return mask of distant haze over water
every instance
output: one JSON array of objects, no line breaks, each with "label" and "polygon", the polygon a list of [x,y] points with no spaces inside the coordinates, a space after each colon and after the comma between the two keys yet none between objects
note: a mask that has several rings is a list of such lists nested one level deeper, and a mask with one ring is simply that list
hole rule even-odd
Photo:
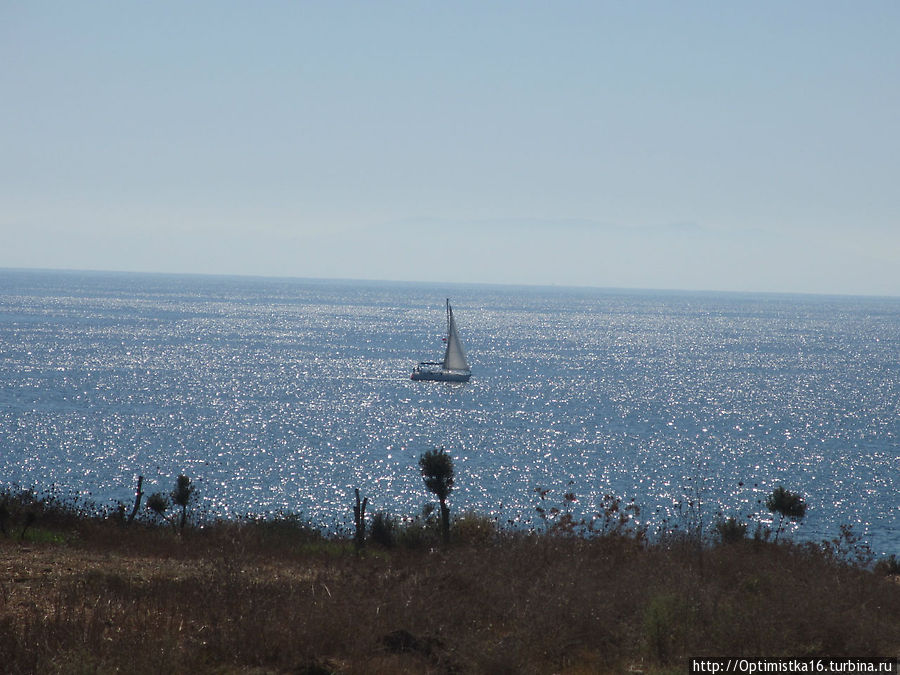
[{"label": "distant haze over water", "polygon": [[[815,541],[836,536],[840,524],[849,524],[881,553],[900,552],[900,299],[629,291],[0,270],[0,485],[57,487],[65,494],[80,493],[102,504],[132,500],[137,474],[145,475],[145,492],[169,491],[180,472],[196,481],[204,509],[217,516],[295,511],[325,527],[344,526],[356,486],[370,498],[371,510],[414,516],[428,500],[416,463],[423,451],[443,445],[454,458],[458,474],[450,505],[456,514],[472,508],[518,527],[538,526],[535,487],[550,489],[546,499],[561,506],[564,492],[575,492],[577,514],[589,516],[606,493],[636,500],[651,531],[665,523],[686,523],[689,503],[698,504],[707,525],[720,515],[769,521],[763,500],[778,484],[805,495],[810,507],[793,537]],[[445,297],[450,297],[474,377],[465,386],[412,381],[408,375],[417,361],[441,358]]]}]

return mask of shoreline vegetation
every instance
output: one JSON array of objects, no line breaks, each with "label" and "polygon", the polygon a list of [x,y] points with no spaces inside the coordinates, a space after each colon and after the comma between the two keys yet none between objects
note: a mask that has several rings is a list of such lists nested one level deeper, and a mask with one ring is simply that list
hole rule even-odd
[{"label": "shoreline vegetation", "polygon": [[442,506],[402,520],[381,512],[366,515],[367,500],[348,502],[356,532],[325,533],[293,514],[225,520],[200,518],[188,510],[196,493],[188,478],[180,476],[171,495],[149,495],[143,508],[140,481],[134,505],[111,511],[79,500],[10,489],[0,493],[0,659],[4,673],[301,673],[683,673],[690,657],[900,657],[900,565],[895,556],[879,560],[845,527],[833,542],[799,544],[782,534],[784,518],[802,518],[799,497],[781,488],[774,491],[768,509],[781,514],[778,530],[747,533],[746,524],[722,519],[707,536],[700,527],[649,534],[635,523],[635,507],[610,495],[590,522],[576,521],[568,509],[576,498],[568,492],[555,507],[547,490],[537,490],[540,531],[508,530],[491,518],[469,512],[450,517],[446,501],[452,487],[452,464],[441,451],[422,455],[423,478]]}]

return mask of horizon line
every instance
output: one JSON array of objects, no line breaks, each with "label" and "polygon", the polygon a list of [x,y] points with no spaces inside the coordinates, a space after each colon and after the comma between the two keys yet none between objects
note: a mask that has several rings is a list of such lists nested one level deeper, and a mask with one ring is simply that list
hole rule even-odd
[{"label": "horizon line", "polygon": [[444,285],[464,287],[493,287],[500,288],[610,291],[620,293],[636,292],[641,293],[719,295],[762,296],[796,296],[826,298],[858,298],[900,300],[900,295],[891,295],[872,293],[847,293],[780,290],[780,291],[686,288],[666,288],[651,286],[608,286],[573,284],[539,283],[395,279],[387,278],[380,279],[353,277],[309,277],[294,275],[269,275],[235,272],[207,272],[159,271],[124,269],[105,269],[70,267],[61,268],[41,267],[13,267],[0,265],[0,271],[59,273],[109,274],[168,277],[196,277],[294,281],[412,285]]}]

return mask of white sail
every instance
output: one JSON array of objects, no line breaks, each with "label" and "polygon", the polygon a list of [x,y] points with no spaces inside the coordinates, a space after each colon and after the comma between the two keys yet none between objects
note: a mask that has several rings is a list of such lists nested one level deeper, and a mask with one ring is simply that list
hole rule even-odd
[{"label": "white sail", "polygon": [[447,308],[448,310],[448,334],[446,350],[443,362],[443,368],[447,370],[469,371],[469,366],[458,333],[455,321],[450,307],[448,302]]},{"label": "white sail", "polygon": [[421,361],[414,369],[411,375],[411,379],[417,381],[432,381],[464,383],[469,381],[471,373],[459,336],[452,310],[448,299],[446,305],[447,331],[446,348],[443,360],[439,362]]}]

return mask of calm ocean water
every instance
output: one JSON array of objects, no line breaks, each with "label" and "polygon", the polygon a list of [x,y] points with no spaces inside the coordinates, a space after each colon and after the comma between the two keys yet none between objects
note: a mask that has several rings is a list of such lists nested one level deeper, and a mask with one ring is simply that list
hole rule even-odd
[{"label": "calm ocean water", "polygon": [[[132,500],[136,476],[145,475],[145,492],[167,491],[183,471],[197,482],[204,508],[216,515],[293,511],[327,528],[347,522],[355,486],[371,498],[372,510],[414,515],[429,500],[416,467],[422,451],[444,445],[456,460],[457,484],[450,503],[456,513],[471,508],[526,525],[535,519],[536,487],[547,488],[558,504],[567,490],[578,495],[577,508],[589,513],[607,492],[635,500],[651,527],[680,518],[688,500],[699,498],[706,523],[719,514],[769,519],[761,500],[779,483],[808,497],[809,512],[793,536],[813,540],[835,536],[841,523],[850,524],[880,552],[900,551],[900,299],[612,291],[0,270],[0,484],[59,488],[104,503]],[[412,382],[408,374],[417,360],[441,357],[446,296],[450,296],[474,375],[467,385]]]}]

